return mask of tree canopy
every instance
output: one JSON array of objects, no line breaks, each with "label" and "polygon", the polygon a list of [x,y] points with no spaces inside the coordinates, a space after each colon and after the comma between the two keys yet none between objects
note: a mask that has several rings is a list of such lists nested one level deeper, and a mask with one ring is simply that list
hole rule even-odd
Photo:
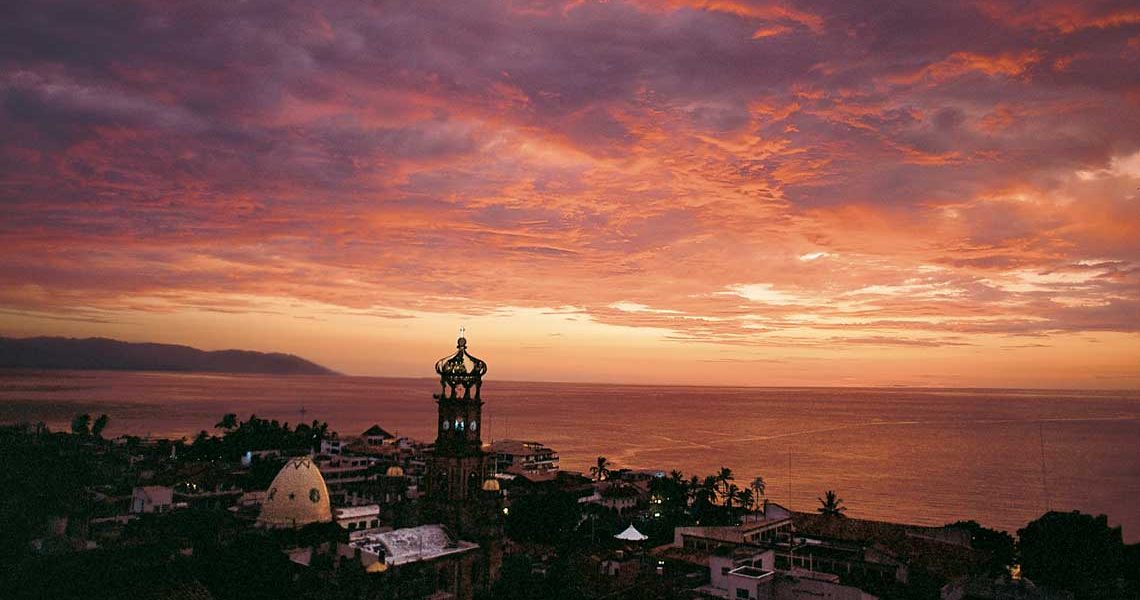
[{"label": "tree canopy", "polygon": [[1109,527],[1106,515],[1094,516],[1077,512],[1062,512],[1050,511],[1018,531],[1022,573],[1031,580],[1040,584],[1072,591],[1077,598],[1111,598],[1116,580],[1120,575],[1124,551],[1121,527]]}]

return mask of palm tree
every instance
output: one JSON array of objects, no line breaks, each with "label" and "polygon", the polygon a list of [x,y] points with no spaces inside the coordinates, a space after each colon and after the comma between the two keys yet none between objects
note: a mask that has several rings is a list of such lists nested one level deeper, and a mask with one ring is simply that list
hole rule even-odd
[{"label": "palm tree", "polygon": [[713,504],[717,496],[717,486],[718,484],[716,476],[710,475],[705,477],[703,481],[699,480],[695,475],[692,481],[694,482],[693,494],[693,504],[704,506]]},{"label": "palm tree", "polygon": [[98,438],[102,438],[102,434],[109,422],[109,417],[105,414],[101,414],[94,422],[91,430],[93,435]]},{"label": "palm tree", "polygon": [[736,484],[730,484],[725,488],[724,499],[724,507],[731,509],[740,498],[740,490]]},{"label": "palm tree", "polygon": [[734,481],[734,476],[731,469],[727,467],[721,467],[720,471],[715,477],[717,483],[718,483],[722,495],[727,495],[730,481]]},{"label": "palm tree", "polygon": [[752,509],[755,502],[755,496],[751,488],[746,488],[739,491],[738,501],[741,507],[750,510]]},{"label": "palm tree", "polygon": [[822,506],[816,510],[820,513],[827,516],[843,517],[847,507],[843,506],[843,500],[839,498],[834,490],[827,490],[825,493],[825,498],[818,498]]},{"label": "palm tree", "polygon": [[608,479],[610,472],[608,467],[612,464],[603,456],[598,456],[596,466],[591,467],[590,471],[596,481],[602,481]]},{"label": "palm tree", "polygon": [[750,488],[754,493],[758,503],[765,494],[766,488],[766,484],[762,476],[758,476],[750,483]]},{"label": "palm tree", "polygon": [[689,503],[695,502],[698,489],[701,487],[701,480],[698,475],[694,474],[690,478],[685,485],[685,489],[686,497]]}]

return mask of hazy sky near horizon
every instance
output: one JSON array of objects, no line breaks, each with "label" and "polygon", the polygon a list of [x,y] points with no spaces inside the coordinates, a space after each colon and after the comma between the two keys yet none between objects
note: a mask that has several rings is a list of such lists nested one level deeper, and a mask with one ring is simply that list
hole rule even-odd
[{"label": "hazy sky near horizon", "polygon": [[542,2],[219,1],[183,2],[50,0],[5,3],[0,17],[0,336],[71,335],[292,352],[352,374],[427,376],[466,325],[473,353],[490,362],[489,378],[768,385],[866,385],[1140,388],[1140,10],[1134,2],[961,2],[672,0]]}]

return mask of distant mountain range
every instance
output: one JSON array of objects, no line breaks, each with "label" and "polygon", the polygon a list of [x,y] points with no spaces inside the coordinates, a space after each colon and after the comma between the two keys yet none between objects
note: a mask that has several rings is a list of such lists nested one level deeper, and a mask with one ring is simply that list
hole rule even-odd
[{"label": "distant mountain range", "polygon": [[147,343],[133,343],[104,338],[89,338],[83,339],[54,337],[12,338],[0,337],[0,368],[161,371],[280,374],[333,375],[337,373],[325,367],[291,354],[269,353],[241,350],[205,351],[182,345]]}]

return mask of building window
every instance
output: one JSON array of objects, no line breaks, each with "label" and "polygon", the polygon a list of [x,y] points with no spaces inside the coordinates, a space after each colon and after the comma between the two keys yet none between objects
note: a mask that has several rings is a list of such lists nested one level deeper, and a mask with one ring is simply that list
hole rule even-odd
[{"label": "building window", "polygon": [[742,588],[736,588],[736,597],[739,599],[746,599],[750,598],[749,590]]}]

